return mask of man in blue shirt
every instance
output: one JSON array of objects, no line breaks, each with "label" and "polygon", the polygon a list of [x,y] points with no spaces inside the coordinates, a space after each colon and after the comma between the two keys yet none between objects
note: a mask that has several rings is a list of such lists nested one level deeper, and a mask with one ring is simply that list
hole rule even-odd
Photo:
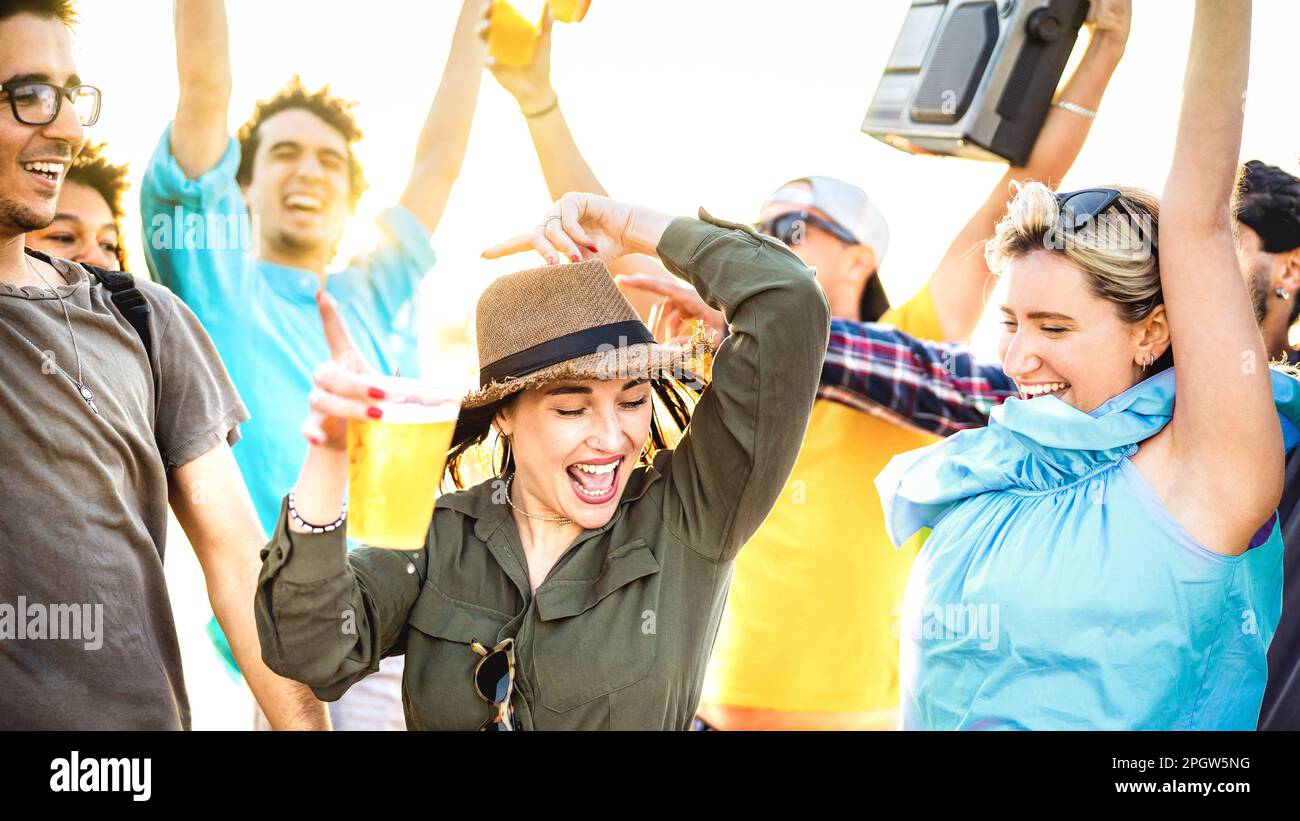
[{"label": "man in blue shirt", "polygon": [[[330,357],[314,298],[319,288],[333,295],[359,349],[382,372],[416,375],[419,284],[435,260],[428,241],[443,212],[463,160],[484,60],[483,45],[474,33],[479,3],[468,0],[462,9],[441,83],[419,138],[413,171],[398,204],[378,218],[385,237],[378,248],[337,273],[326,275],[345,225],[366,185],[352,146],[360,135],[348,104],[329,95],[328,88],[308,93],[296,77],[272,99],[261,102],[235,139],[226,132],[231,79],[226,15],[222,0],[176,0],[174,15],[180,95],[175,118],[166,129],[143,179],[141,194],[144,246],[155,278],[174,290],[203,322],[251,413],[237,457],[264,529],[273,528],[283,494],[292,487],[307,447],[299,430],[314,367]],[[226,642],[214,634],[220,650]]]}]

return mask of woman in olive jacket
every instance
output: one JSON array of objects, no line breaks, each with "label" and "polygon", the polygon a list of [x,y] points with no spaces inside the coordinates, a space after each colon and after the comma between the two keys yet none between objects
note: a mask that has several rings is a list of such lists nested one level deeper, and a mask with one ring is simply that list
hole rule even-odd
[{"label": "woman in olive jacket", "polygon": [[[570,194],[558,201],[535,231],[488,250],[489,258],[535,248],[549,266],[500,278],[478,300],[480,389],[464,398],[447,470],[458,479],[458,456],[494,428],[505,446],[499,477],[439,498],[424,548],[415,552],[370,548],[345,550],[347,461],[345,420],[374,418],[390,401],[427,402],[437,398],[423,383],[369,375],[360,363],[327,296],[320,307],[334,357],[318,370],[304,433],[311,445],[302,471],[265,553],[255,606],[264,659],[272,670],[310,685],[321,699],[334,700],[391,654],[405,653],[404,701],[410,729],[687,729],[694,715],[735,557],[781,494],[798,452],[814,399],[828,338],[829,310],[813,272],[780,242],[700,212],[700,219],[680,218],[586,194]],[[730,332],[713,362],[712,375],[676,448],[663,450],[652,401],[695,350],[657,344],[608,276],[603,262],[630,253],[653,254],[726,316]],[[578,264],[553,265],[563,255]]]}]

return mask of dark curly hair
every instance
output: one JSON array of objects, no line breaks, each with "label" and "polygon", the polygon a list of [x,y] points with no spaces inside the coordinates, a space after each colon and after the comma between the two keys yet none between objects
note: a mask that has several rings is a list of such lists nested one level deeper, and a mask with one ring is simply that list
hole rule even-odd
[{"label": "dark curly hair", "polygon": [[[125,214],[122,202],[125,191],[129,188],[127,164],[111,164],[103,155],[105,143],[91,144],[87,143],[68,169],[65,183],[76,183],[90,187],[102,196],[109,208],[120,238],[122,234],[121,221]],[[116,253],[121,270],[128,270],[123,243],[119,241]]]},{"label": "dark curly hair", "polygon": [[6,0],[0,7],[0,21],[25,13],[34,15],[39,17],[56,19],[69,28],[73,26],[76,21],[76,13],[73,7],[75,0]]},{"label": "dark curly hair", "polygon": [[254,159],[260,140],[259,127],[271,116],[286,110],[302,109],[318,116],[343,136],[347,146],[349,169],[349,207],[354,208],[367,186],[362,170],[352,148],[361,136],[361,132],[352,114],[355,103],[331,96],[328,84],[313,92],[308,92],[296,74],[285,86],[270,99],[258,102],[252,116],[238,131],[237,136],[241,151],[241,160],[236,177],[241,186],[251,183]]},{"label": "dark curly hair", "polygon": [[[1252,228],[1260,237],[1263,250],[1268,253],[1282,253],[1300,247],[1300,179],[1275,166],[1269,165],[1257,160],[1251,160],[1241,166],[1233,204],[1233,212],[1237,221]],[[1293,325],[1300,317],[1300,299],[1292,305],[1288,326]]]}]

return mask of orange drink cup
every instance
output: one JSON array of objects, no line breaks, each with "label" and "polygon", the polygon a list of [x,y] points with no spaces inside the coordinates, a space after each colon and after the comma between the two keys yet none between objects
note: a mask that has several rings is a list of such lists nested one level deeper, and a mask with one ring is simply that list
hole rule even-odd
[{"label": "orange drink cup", "polygon": [[490,26],[488,32],[488,44],[491,55],[500,63],[507,66],[522,67],[529,65],[533,59],[540,37],[546,0],[493,0],[490,15]]},{"label": "orange drink cup", "polygon": [[384,417],[378,420],[349,420],[347,432],[349,480],[348,536],[368,546],[415,551],[424,547],[459,409],[457,400],[435,405],[404,403],[380,403]]},{"label": "orange drink cup", "polygon": [[550,5],[553,16],[556,21],[566,23],[580,22],[584,17],[590,5],[591,0],[550,0]]}]

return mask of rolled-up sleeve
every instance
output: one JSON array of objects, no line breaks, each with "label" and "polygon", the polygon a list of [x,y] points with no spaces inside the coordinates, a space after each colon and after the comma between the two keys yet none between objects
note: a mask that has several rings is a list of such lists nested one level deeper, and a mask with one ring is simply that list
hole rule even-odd
[{"label": "rolled-up sleeve", "polygon": [[251,290],[250,267],[245,264],[256,248],[255,226],[236,179],[241,160],[240,144],[231,137],[224,155],[216,165],[195,179],[189,178],[170,150],[170,124],[163,134],[144,174],[140,189],[142,241],[150,271],[157,280],[176,292],[201,315],[209,328],[235,321],[247,300]]},{"label": "rolled-up sleeve", "polygon": [[263,562],[257,586],[255,613],[263,660],[276,673],[309,685],[317,697],[330,702],[340,697],[352,684],[377,670],[381,658],[404,652],[408,614],[418,596],[427,570],[425,549],[413,552],[372,548],[347,549],[345,528],[318,535],[290,532],[285,501],[272,538],[261,554]]},{"label": "rolled-up sleeve", "polygon": [[166,468],[171,470],[186,464],[224,442],[233,446],[240,438],[239,425],[250,418],[208,334],[190,309],[165,287],[138,279],[135,284],[145,293],[156,316],[151,355],[155,388],[155,439]]},{"label": "rolled-up sleeve", "polygon": [[812,270],[784,245],[743,225],[716,220],[701,210],[699,220],[684,218],[674,220],[661,239],[656,253],[670,271],[691,283],[706,302],[725,315],[731,332],[719,349],[713,365],[712,380],[693,413],[687,432],[670,457],[664,500],[666,525],[689,547],[712,561],[730,561],[760,526],[783,489],[800,449],[816,394],[827,343],[830,318],[829,306]]}]

